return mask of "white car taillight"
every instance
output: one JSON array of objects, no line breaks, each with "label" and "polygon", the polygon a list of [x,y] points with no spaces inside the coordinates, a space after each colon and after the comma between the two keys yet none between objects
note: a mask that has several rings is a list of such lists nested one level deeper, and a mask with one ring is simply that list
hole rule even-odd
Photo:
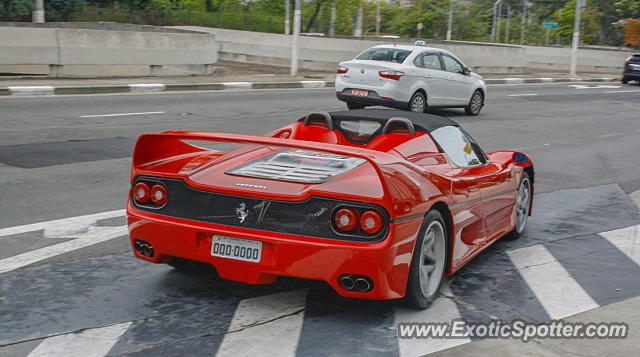
[{"label": "white car taillight", "polygon": [[380,77],[386,78],[394,80],[399,80],[404,74],[404,72],[392,70],[389,70],[385,71],[380,71],[379,73]]}]

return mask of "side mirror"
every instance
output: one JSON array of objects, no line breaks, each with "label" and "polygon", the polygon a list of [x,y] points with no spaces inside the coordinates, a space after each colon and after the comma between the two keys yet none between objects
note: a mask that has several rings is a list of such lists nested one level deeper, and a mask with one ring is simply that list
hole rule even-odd
[{"label": "side mirror", "polygon": [[465,66],[463,69],[463,72],[461,72],[465,75],[469,75],[471,73],[471,69],[469,67]]}]

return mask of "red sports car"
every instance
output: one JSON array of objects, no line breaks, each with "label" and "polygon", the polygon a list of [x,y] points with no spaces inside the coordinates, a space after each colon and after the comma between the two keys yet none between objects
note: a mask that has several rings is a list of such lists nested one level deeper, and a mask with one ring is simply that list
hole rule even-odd
[{"label": "red sports car", "polygon": [[[527,154],[512,151],[484,152],[456,122],[439,116],[401,111],[364,109],[327,113],[311,113],[295,122],[265,136],[179,131],[140,135],[134,151],[130,193],[127,209],[130,237],[135,257],[155,263],[190,260],[212,264],[222,278],[253,284],[271,283],[280,275],[326,281],[342,296],[373,299],[405,299],[409,305],[425,309],[435,298],[444,276],[452,274],[500,237],[517,238],[523,231],[531,211],[534,177],[532,161]],[[234,150],[222,151],[193,145],[192,140],[239,144]]]}]

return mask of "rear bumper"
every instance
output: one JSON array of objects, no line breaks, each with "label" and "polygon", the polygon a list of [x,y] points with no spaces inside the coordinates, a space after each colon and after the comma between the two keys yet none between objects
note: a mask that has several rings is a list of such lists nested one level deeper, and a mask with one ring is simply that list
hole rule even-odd
[{"label": "rear bumper", "polygon": [[640,80],[640,72],[634,71],[632,72],[624,72],[623,75],[623,79],[630,80]]},{"label": "rear bumper", "polygon": [[[421,223],[420,218],[390,225],[388,236],[383,241],[376,243],[366,243],[339,241],[314,238],[205,223],[158,215],[137,210],[128,203],[127,215],[132,248],[136,257],[154,263],[165,263],[176,257],[212,264],[222,278],[252,284],[261,284],[272,283],[279,275],[326,281],[342,296],[372,299],[395,299],[404,296],[415,239]],[[263,241],[263,248],[260,263],[254,263],[211,256],[212,234],[246,239]],[[371,291],[364,293],[342,289],[338,283],[338,278],[343,274],[354,274],[367,276],[373,280],[374,286]],[[153,245],[155,255],[151,258],[139,254],[133,247],[133,242],[137,239],[146,241]]]},{"label": "rear bumper", "polygon": [[377,106],[377,105],[400,109],[407,109],[408,105],[408,102],[397,101],[392,99],[384,99],[375,92],[371,90],[369,97],[363,97],[355,96],[351,95],[351,88],[346,88],[342,93],[336,93],[337,98],[342,101],[347,102],[351,102],[368,106]]}]

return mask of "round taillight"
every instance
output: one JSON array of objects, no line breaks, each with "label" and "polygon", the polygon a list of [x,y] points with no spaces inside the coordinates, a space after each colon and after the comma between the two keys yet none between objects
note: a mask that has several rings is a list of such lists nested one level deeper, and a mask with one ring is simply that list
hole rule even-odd
[{"label": "round taillight", "polygon": [[370,210],[365,212],[360,219],[360,224],[363,231],[370,234],[375,234],[381,231],[384,225],[383,217],[378,212]]},{"label": "round taillight", "polygon": [[162,206],[167,200],[167,191],[165,187],[159,184],[155,184],[151,189],[150,192],[150,196],[153,203],[157,205]]},{"label": "round taillight", "polygon": [[149,201],[150,199],[150,191],[149,187],[146,183],[140,182],[139,182],[134,186],[133,193],[134,197],[137,202],[141,203],[145,203]]},{"label": "round taillight", "polygon": [[359,219],[359,215],[358,211],[352,208],[342,208],[335,213],[334,218],[335,223],[338,228],[343,231],[352,231],[357,227]]}]

